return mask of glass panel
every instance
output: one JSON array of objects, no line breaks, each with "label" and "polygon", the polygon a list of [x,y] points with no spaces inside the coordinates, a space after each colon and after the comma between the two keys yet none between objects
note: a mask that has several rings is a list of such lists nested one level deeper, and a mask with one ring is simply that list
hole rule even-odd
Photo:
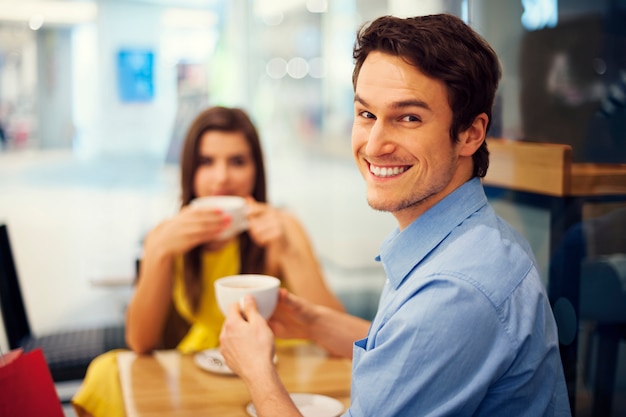
[{"label": "glass panel", "polygon": [[576,193],[557,198],[527,193],[493,194],[492,199],[497,210],[529,239],[546,274],[547,283],[560,328],[561,350],[570,388],[576,387],[576,416],[622,415],[626,410],[626,367],[626,318],[623,259],[626,255],[624,213],[626,182],[622,174],[626,161],[626,25],[626,4],[621,1],[595,1],[573,0],[502,2],[494,0],[472,0],[470,4],[470,20],[474,27],[487,38],[501,58],[504,74],[495,111],[497,124],[491,135],[527,141],[566,144],[572,146],[572,187],[578,187]]}]

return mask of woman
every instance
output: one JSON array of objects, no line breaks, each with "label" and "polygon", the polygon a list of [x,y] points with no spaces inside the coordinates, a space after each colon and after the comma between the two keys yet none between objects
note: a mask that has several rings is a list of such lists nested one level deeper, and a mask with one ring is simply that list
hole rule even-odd
[{"label": "woman", "polygon": [[[146,237],[136,291],[127,309],[126,338],[128,346],[137,353],[147,353],[158,347],[176,347],[185,353],[217,347],[223,318],[214,297],[213,282],[220,277],[241,273],[262,273],[278,277],[286,288],[304,298],[343,311],[341,303],[326,286],[320,266],[304,229],[294,216],[267,203],[265,174],[261,146],[257,131],[246,113],[239,109],[213,107],[203,111],[192,123],[183,144],[181,167],[182,202],[180,211],[154,228]],[[88,371],[84,383],[72,402],[79,416],[110,417],[125,416],[115,361],[115,351],[95,358]],[[214,195],[233,195],[247,198],[249,229],[227,240],[219,240],[218,236],[229,224],[230,218],[219,210],[189,206],[192,199]]]}]

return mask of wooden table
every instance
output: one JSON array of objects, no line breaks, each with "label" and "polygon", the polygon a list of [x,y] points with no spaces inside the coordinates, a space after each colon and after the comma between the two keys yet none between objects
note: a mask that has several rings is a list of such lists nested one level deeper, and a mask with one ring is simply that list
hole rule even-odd
[{"label": "wooden table", "polygon": [[[559,327],[560,350],[572,411],[575,416],[575,399],[576,395],[580,283],[580,257],[564,244],[568,230],[586,218],[585,213],[607,203],[623,204],[626,200],[626,164],[572,163],[572,146],[561,144],[541,143],[495,138],[489,138],[487,142],[490,153],[490,163],[487,175],[483,182],[488,197],[506,200],[524,205],[538,206],[550,212],[550,262],[556,267],[549,270],[567,271],[567,276],[548,276],[548,292]],[[564,255],[557,258],[551,257],[560,248]]]},{"label": "wooden table", "polygon": [[[215,374],[199,368],[193,361],[193,355],[184,355],[175,350],[158,351],[151,355],[138,355],[132,352],[123,352],[118,355],[118,361],[127,417],[167,416],[186,417],[215,416],[226,417],[243,417],[248,415],[245,409],[250,400],[247,390],[241,379],[236,376]],[[351,360],[341,359],[328,357],[323,350],[313,345],[299,345],[287,347],[277,347],[277,369],[288,391],[292,393],[300,392],[320,394],[339,399],[347,409],[350,403]]]},{"label": "wooden table", "polygon": [[620,195],[626,195],[626,164],[573,163],[571,146],[562,144],[540,143],[494,138],[489,138],[487,143],[490,154],[490,163],[487,175],[484,180],[485,185],[495,186],[518,191],[557,197],[586,197]]}]

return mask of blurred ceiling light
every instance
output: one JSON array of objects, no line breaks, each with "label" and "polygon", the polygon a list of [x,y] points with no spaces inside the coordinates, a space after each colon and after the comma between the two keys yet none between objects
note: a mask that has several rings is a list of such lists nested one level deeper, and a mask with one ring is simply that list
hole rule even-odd
[{"label": "blurred ceiling light", "polygon": [[261,18],[266,25],[271,26],[277,26],[281,24],[285,16],[281,13],[273,13],[275,14],[261,16]]},{"label": "blurred ceiling light", "polygon": [[309,75],[314,78],[323,78],[326,76],[326,72],[325,63],[324,59],[320,57],[310,59],[308,64],[309,66]]},{"label": "blurred ceiling light", "polygon": [[39,29],[43,26],[44,20],[44,16],[40,14],[33,14],[29,20],[29,27],[30,29],[35,31]]},{"label": "blurred ceiling light", "polygon": [[327,0],[306,0],[306,7],[309,12],[314,13],[323,13],[327,12],[328,7],[328,3]]},{"label": "blurred ceiling light", "polygon": [[283,15],[288,12],[304,5],[304,0],[254,0],[254,11],[255,15],[263,19],[267,16]]},{"label": "blurred ceiling light", "polygon": [[96,19],[98,9],[95,2],[83,2],[51,1],[9,0],[2,0],[4,4],[0,9],[0,21],[13,21],[30,22],[33,17],[40,14],[47,24],[52,25],[69,25],[90,22]]},{"label": "blurred ceiling light", "polygon": [[418,1],[412,0],[389,0],[388,7],[389,14],[400,17],[406,17],[420,15],[434,14],[446,12],[448,6],[445,0],[422,0]]},{"label": "blurred ceiling light", "polygon": [[174,8],[168,8],[163,12],[162,19],[164,26],[171,27],[208,29],[213,28],[218,22],[218,17],[214,12],[205,10]]},{"label": "blurred ceiling light", "polygon": [[266,68],[266,72],[270,78],[275,79],[280,79],[284,77],[287,73],[287,63],[284,59],[280,58],[273,58],[267,63]]},{"label": "blurred ceiling light", "polygon": [[304,58],[298,57],[290,59],[287,65],[287,72],[291,77],[295,79],[299,79],[303,78],[308,74],[309,68],[308,62]]}]

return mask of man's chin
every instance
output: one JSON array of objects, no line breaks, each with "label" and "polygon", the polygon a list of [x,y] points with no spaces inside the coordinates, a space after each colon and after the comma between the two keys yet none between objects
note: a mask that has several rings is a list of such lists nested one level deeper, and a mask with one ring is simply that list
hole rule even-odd
[{"label": "man's chin", "polygon": [[385,198],[378,198],[368,197],[367,201],[370,207],[375,210],[383,212],[395,213],[421,204],[425,201],[423,200],[414,201],[410,200],[405,200],[395,201]]},{"label": "man's chin", "polygon": [[382,201],[379,199],[372,198],[368,198],[368,205],[373,209],[377,211],[386,212],[393,212],[394,210],[394,205],[387,201]]}]

